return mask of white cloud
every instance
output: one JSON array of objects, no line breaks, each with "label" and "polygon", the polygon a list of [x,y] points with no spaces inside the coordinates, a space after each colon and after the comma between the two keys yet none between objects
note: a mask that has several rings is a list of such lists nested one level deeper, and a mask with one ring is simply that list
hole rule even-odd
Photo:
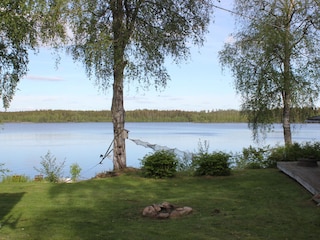
[{"label": "white cloud", "polygon": [[32,75],[28,75],[24,78],[28,80],[44,81],[63,81],[65,80],[61,77],[55,76],[48,76]]}]

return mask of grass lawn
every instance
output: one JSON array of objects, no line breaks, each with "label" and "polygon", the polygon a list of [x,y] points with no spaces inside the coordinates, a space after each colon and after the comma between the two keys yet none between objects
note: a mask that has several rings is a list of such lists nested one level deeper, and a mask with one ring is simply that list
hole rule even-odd
[{"label": "grass lawn", "polygon": [[[109,178],[92,180],[69,184],[55,184],[40,182],[18,183],[0,183],[0,240],[39,239],[70,239],[74,240],[111,239],[149,240],[224,239],[319,239],[320,231],[320,209],[311,199],[311,195],[297,183],[276,169],[256,170],[234,171],[230,177],[178,177],[171,179],[145,179],[134,174],[130,174]],[[179,206],[191,206],[194,210],[192,214],[180,219],[155,220],[142,217],[141,213],[143,208],[154,203],[159,203],[166,201]]]}]

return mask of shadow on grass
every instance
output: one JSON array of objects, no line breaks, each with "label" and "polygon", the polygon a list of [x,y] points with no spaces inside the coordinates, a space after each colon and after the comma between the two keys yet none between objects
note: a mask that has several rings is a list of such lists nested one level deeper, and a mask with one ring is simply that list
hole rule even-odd
[{"label": "shadow on grass", "polygon": [[17,193],[0,193],[0,221],[1,225],[5,225],[10,227],[11,228],[15,228],[20,218],[20,216],[18,217],[13,217],[13,215],[8,215],[14,207],[21,199],[25,193],[26,192],[21,192]]},{"label": "shadow on grass", "polygon": [[87,181],[71,184],[60,184],[54,185],[49,189],[50,203],[52,207],[46,208],[33,220],[31,234],[36,239],[65,239],[67,235],[71,239],[121,239],[118,234],[121,233],[139,222],[145,221],[141,214],[143,209],[146,205],[146,199],[150,199],[150,205],[160,197],[154,194],[151,190],[155,183],[148,184],[148,180],[140,179],[133,181],[124,177],[110,179]]},{"label": "shadow on grass", "polygon": [[[112,239],[129,239],[133,240],[150,239],[156,240],[215,239],[304,239],[317,239],[320,220],[317,210],[308,200],[308,194],[301,188],[275,170],[254,170],[250,171],[238,172],[234,175],[226,177],[176,178],[164,180],[158,180],[124,176],[106,179],[87,181],[71,184],[57,184],[50,187],[47,202],[32,220],[28,234],[35,240],[46,239]],[[159,203],[166,201],[182,206],[191,206],[194,210],[193,214],[180,219],[162,220],[146,219],[141,216],[143,208],[154,203]],[[298,228],[304,224],[303,229]]]}]

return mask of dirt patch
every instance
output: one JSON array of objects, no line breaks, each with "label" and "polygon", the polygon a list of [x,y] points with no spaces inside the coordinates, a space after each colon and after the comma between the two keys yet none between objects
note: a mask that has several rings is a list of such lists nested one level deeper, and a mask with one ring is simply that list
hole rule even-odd
[{"label": "dirt patch", "polygon": [[116,177],[125,174],[138,174],[140,171],[140,169],[131,167],[128,167],[123,169],[114,171],[107,171],[96,174],[96,177],[95,175],[94,179],[101,178]]}]

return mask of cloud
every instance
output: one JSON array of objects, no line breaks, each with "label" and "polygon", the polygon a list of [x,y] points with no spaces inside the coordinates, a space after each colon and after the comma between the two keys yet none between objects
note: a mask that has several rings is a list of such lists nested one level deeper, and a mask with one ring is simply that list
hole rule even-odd
[{"label": "cloud", "polygon": [[32,75],[28,75],[24,78],[28,80],[43,81],[63,81],[65,80],[61,77],[55,76],[48,76]]}]

